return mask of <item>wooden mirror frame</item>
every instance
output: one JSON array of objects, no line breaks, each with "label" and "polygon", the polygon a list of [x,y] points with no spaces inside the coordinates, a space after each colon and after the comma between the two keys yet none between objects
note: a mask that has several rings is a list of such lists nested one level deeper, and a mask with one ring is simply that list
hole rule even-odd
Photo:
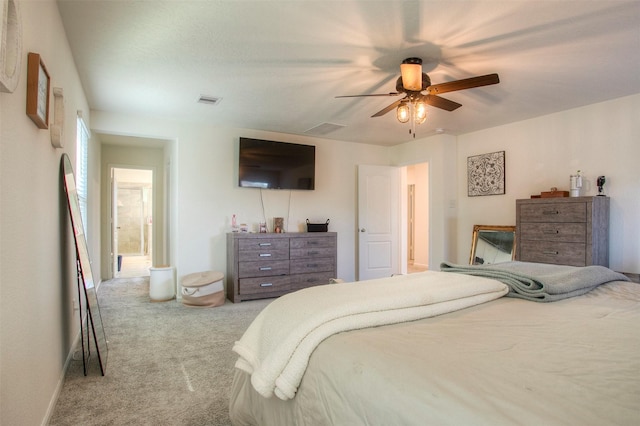
[{"label": "wooden mirror frame", "polygon": [[[511,234],[514,236],[512,237],[513,243],[511,249],[511,256],[510,260],[515,260],[516,247],[515,226],[503,226],[481,225],[474,225],[472,237],[471,254],[470,252],[469,264],[474,265],[481,264],[475,262],[477,248],[480,235],[483,231],[494,232],[501,232]],[[495,262],[490,262],[488,263],[482,263],[484,264],[497,263]]]}]

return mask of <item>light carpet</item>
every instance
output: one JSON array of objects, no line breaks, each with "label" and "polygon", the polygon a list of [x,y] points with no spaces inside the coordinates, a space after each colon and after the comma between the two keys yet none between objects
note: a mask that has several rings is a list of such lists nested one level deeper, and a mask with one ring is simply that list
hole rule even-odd
[{"label": "light carpet", "polygon": [[225,305],[213,308],[186,307],[175,300],[166,302],[149,302],[149,277],[113,279],[102,283],[97,293],[109,349],[105,377],[101,376],[97,360],[93,358],[87,377],[83,373],[82,351],[78,350],[66,374],[65,381],[49,423],[55,425],[230,425],[228,413],[229,393],[237,357],[231,350],[234,342],[240,338],[252,320],[271,300],[248,301],[236,304],[227,301]]}]

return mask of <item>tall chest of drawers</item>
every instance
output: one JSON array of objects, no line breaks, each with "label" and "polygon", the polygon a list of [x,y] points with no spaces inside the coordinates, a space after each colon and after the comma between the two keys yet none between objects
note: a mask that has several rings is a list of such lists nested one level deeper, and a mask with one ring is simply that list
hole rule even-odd
[{"label": "tall chest of drawers", "polygon": [[516,260],[531,262],[577,266],[600,265],[609,267],[609,198],[602,196],[574,197],[527,199],[516,200]]},{"label": "tall chest of drawers", "polygon": [[247,300],[276,297],[302,288],[329,283],[329,279],[337,277],[337,234],[333,232],[316,233],[255,234],[247,233],[227,233],[227,298],[235,303]]}]

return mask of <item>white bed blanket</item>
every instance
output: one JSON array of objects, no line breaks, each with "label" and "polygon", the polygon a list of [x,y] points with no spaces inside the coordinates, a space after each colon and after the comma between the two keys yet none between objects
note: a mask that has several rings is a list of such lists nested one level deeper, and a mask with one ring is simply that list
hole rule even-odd
[{"label": "white bed blanket", "polygon": [[499,298],[508,293],[508,286],[496,280],[480,277],[434,271],[373,280],[313,287],[285,295],[275,300],[261,312],[232,349],[240,356],[235,366],[250,374],[252,385],[258,393],[265,397],[275,396],[285,401],[294,397],[308,363],[309,358],[317,345],[330,336],[339,332],[416,320],[455,311]]}]

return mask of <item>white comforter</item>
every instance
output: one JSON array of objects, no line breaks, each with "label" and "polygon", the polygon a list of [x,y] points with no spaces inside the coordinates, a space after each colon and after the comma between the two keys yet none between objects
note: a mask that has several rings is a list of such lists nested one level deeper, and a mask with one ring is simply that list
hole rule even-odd
[{"label": "white comforter", "polygon": [[276,396],[284,401],[294,397],[313,351],[322,341],[334,334],[351,330],[416,320],[455,311],[499,298],[509,292],[506,285],[492,279],[456,274],[429,271],[421,273],[374,280],[314,287],[286,295],[274,301],[261,312],[233,348],[240,357],[235,366],[250,374],[253,388],[264,397]]},{"label": "white comforter", "polygon": [[285,401],[275,398],[265,398],[256,392],[247,373],[237,370],[230,397],[230,416],[234,426],[321,426],[344,425],[356,426],[421,425],[527,426],[618,425],[640,425],[640,283],[614,282],[601,286],[584,295],[551,303],[538,303],[507,297],[440,316],[386,326],[349,331],[329,337],[314,350],[295,398]]}]

